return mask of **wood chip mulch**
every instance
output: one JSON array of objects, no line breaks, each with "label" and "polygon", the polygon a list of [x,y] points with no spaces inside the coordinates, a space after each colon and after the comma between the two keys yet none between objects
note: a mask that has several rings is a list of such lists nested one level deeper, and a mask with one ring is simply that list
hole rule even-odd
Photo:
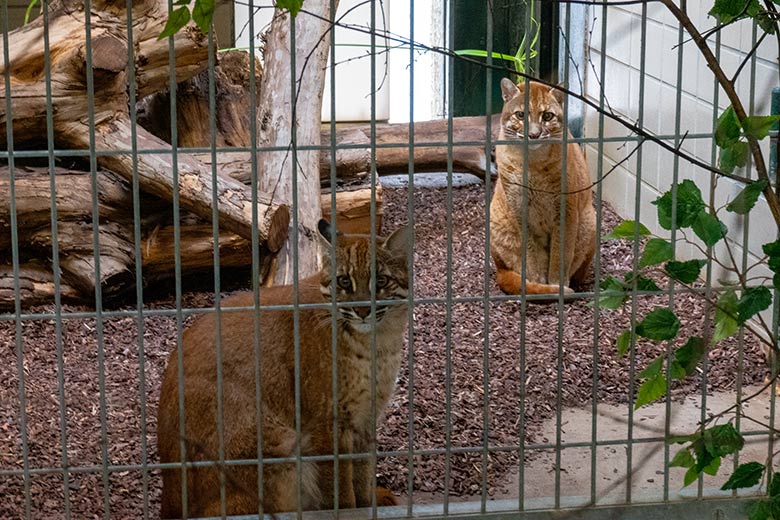
[{"label": "wood chip mulch", "polygon": [[[597,320],[584,299],[564,304],[562,315],[557,304],[528,304],[523,318],[518,301],[485,302],[484,295],[499,296],[491,264],[485,260],[485,189],[480,185],[454,188],[450,221],[445,189],[415,189],[415,299],[424,300],[415,307],[413,329],[413,372],[404,362],[395,396],[378,431],[378,450],[392,454],[379,460],[379,482],[404,495],[408,489],[409,446],[424,453],[413,455],[414,490],[454,496],[479,494],[484,477],[488,493],[494,493],[517,460],[517,453],[499,450],[484,457],[484,447],[515,447],[521,440],[538,443],[541,422],[555,415],[558,399],[562,406],[587,406],[594,394],[594,360],[597,367],[595,392],[600,402],[628,403],[630,360],[615,353],[615,337],[630,324],[631,307],[601,311]],[[48,518],[64,516],[67,507],[72,518],[112,517],[121,518],[158,517],[160,484],[158,471],[143,469],[144,464],[156,462],[155,436],[158,389],[167,354],[177,343],[176,313],[143,315],[143,355],[139,355],[139,321],[137,316],[102,316],[102,335],[97,319],[67,317],[68,313],[94,311],[85,307],[64,306],[61,324],[48,316],[23,320],[20,327],[24,384],[20,393],[17,324],[12,320],[0,321],[0,518]],[[762,381],[767,372],[757,343],[747,337],[740,356],[736,339],[728,340],[708,354],[707,391],[735,388],[741,363],[743,386]],[[632,244],[613,241],[601,244],[600,261],[602,276],[621,276],[631,267]],[[696,296],[677,295],[674,306],[688,334],[697,334],[703,325],[703,304]],[[386,231],[407,220],[408,192],[402,189],[384,189]],[[634,359],[639,370],[665,351],[665,346],[641,340]],[[184,293],[183,308],[208,307],[214,298],[206,291]],[[673,397],[696,392],[701,382],[700,374],[674,385]],[[668,301],[668,296],[643,297],[637,304],[637,317]],[[603,235],[620,221],[606,204],[601,210]],[[175,300],[169,296],[146,302],[146,310],[175,309]],[[3,475],[7,470],[31,470],[27,488],[23,476]],[[447,227],[452,229],[452,258],[448,264]],[[25,428],[20,423],[20,395],[25,399]],[[54,313],[51,305],[27,310],[43,314]],[[39,471],[43,468],[62,468],[64,463],[72,470]],[[453,303],[445,302],[450,281]],[[452,450],[449,456],[443,451],[448,439]],[[103,471],[105,462],[120,468]],[[98,375],[101,366],[105,376],[103,386]],[[526,394],[521,416],[521,390]],[[56,341],[60,325],[62,342]],[[61,355],[63,372],[57,371]]]}]

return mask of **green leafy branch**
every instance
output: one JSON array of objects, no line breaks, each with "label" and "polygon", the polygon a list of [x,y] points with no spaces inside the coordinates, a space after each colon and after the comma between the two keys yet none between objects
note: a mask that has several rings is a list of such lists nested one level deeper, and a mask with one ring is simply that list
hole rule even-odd
[{"label": "green leafy branch", "polygon": [[535,1],[528,2],[530,14],[529,13],[533,34],[530,43],[527,40],[528,33],[524,34],[517,51],[514,55],[510,55],[496,52],[489,53],[485,50],[473,49],[455,50],[454,53],[461,56],[469,56],[485,58],[489,56],[494,59],[508,61],[512,66],[514,72],[523,75],[529,73],[530,68],[528,64],[537,57],[538,53],[537,49],[540,31],[540,25],[534,16],[534,7]]},{"label": "green leafy branch", "polygon": [[[211,27],[216,6],[216,0],[195,0],[191,10],[189,6],[191,0],[176,0],[173,4],[174,9],[171,10],[167,22],[158,38],[161,39],[175,35],[180,30],[192,20],[203,33],[207,34]],[[294,18],[302,8],[303,0],[276,0],[276,8],[288,11]]]}]

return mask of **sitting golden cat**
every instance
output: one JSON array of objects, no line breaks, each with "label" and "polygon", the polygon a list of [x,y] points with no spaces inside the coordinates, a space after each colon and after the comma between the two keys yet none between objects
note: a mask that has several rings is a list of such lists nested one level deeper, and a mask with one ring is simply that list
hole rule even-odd
[{"label": "sitting golden cat", "polygon": [[[299,449],[302,455],[332,456],[334,452],[334,425],[337,429],[339,454],[367,453],[375,434],[376,422],[393,393],[401,359],[408,308],[400,304],[375,304],[375,313],[368,304],[341,304],[336,312],[336,347],[334,360],[332,341],[332,308],[303,307],[298,310],[300,438],[296,434],[296,370],[294,340],[294,314],[292,310],[262,310],[260,316],[260,360],[255,353],[254,311],[223,311],[221,317],[222,415],[223,439],[218,430],[216,323],[215,313],[203,314],[184,332],[182,348],[184,428],[180,426],[178,353],[172,351],[163,379],[158,416],[158,449],[161,462],[217,460],[217,465],[163,470],[162,517],[180,519],[183,513],[183,482],[187,489],[186,514],[190,517],[222,515],[221,479],[224,484],[226,514],[231,515],[259,513],[258,464],[219,464],[218,457],[221,442],[226,460],[258,458],[258,424],[262,424],[262,458],[293,457]],[[384,240],[358,235],[338,235],[334,258],[330,259],[330,243],[325,244],[323,271],[298,283],[298,304],[329,303],[334,289],[338,303],[371,300],[371,249],[375,247],[376,269],[374,283],[376,300],[404,300],[408,293],[407,257],[409,228],[401,228]],[[334,505],[334,463],[332,458],[315,462],[263,464],[262,507],[265,513],[311,509],[331,509]],[[368,507],[372,503],[373,466],[368,458],[346,458],[338,461],[338,508]],[[262,305],[292,305],[294,286],[278,286],[261,290]],[[253,293],[242,293],[223,299],[223,307],[253,306]],[[396,504],[395,497],[384,488],[376,488],[377,505]],[[330,240],[330,226],[323,219],[318,227],[325,240]],[[258,373],[262,398],[259,418],[257,413],[256,394]],[[337,401],[333,400],[333,364],[337,369]],[[336,266],[336,279],[332,280],[331,264]],[[374,416],[371,395],[376,395]],[[298,490],[298,470],[303,485]],[[372,359],[375,355],[375,371],[372,375]]]},{"label": "sitting golden cat", "polygon": [[[491,254],[497,269],[497,284],[507,294],[520,294],[523,283],[527,294],[557,294],[562,283],[567,294],[573,292],[570,283],[579,284],[589,271],[596,244],[596,221],[591,192],[588,168],[579,145],[568,143],[566,158],[565,235],[561,245],[561,221],[562,173],[563,99],[560,91],[536,82],[529,83],[528,111],[525,115],[525,84],[516,85],[505,77],[501,83],[504,106],[502,111],[499,139],[518,143],[496,145],[498,177],[490,208],[490,238]],[[524,249],[526,257],[525,281],[520,277]],[[527,187],[523,187],[523,166],[527,157]],[[564,259],[564,277],[560,276],[561,253]],[[523,214],[523,197],[527,200],[527,215]],[[523,233],[523,218],[527,218],[525,241]],[[524,145],[525,134],[528,138],[527,156]]]}]

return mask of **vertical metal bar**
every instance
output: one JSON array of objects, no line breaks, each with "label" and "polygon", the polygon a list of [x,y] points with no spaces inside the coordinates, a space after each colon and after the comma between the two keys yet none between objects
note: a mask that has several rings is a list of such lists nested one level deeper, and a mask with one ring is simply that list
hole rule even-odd
[{"label": "vertical metal bar", "polygon": [[[677,87],[675,105],[675,118],[674,141],[675,149],[681,144],[681,135],[682,81],[683,75],[684,39],[686,33],[681,25],[678,32],[677,77]],[[671,417],[672,413],[671,386],[671,366],[673,359],[673,341],[667,341],[666,354],[667,360],[666,367],[667,384],[665,396],[665,409],[664,432],[665,439],[671,436]],[[677,232],[676,217],[677,183],[679,176],[679,156],[675,154],[673,161],[672,213],[671,217],[672,225],[670,241],[672,245],[673,257],[676,252],[676,238]],[[669,472],[670,449],[669,443],[664,443],[664,480],[663,498],[665,502],[669,500]],[[674,280],[670,278],[668,291],[669,301],[669,309],[674,307]],[[686,0],[681,0],[680,8],[684,11],[686,10]]]},{"label": "vertical metal bar", "polygon": [[84,9],[85,19],[85,50],[88,122],[89,126],[89,153],[92,205],[92,232],[95,290],[95,311],[99,389],[99,413],[101,425],[100,437],[101,441],[101,461],[104,514],[106,518],[110,518],[110,485],[108,469],[109,460],[108,455],[107,420],[105,378],[105,353],[103,331],[103,310],[100,256],[99,197],[97,178],[97,163],[95,130],[94,81],[92,66],[91,10],[91,0],[86,0]]},{"label": "vertical metal bar", "polygon": [[[561,491],[562,435],[562,402],[563,368],[564,351],[563,342],[565,315],[564,300],[564,285],[567,285],[565,244],[566,234],[566,201],[568,189],[568,103],[564,100],[563,125],[561,148],[561,172],[559,230],[559,288],[556,306],[558,316],[557,337],[556,403],[555,414],[556,420],[555,461],[555,507],[560,508]],[[568,60],[566,60],[564,68],[565,72],[563,80],[564,85],[568,86]],[[567,24],[570,17],[570,4],[566,4]],[[596,361],[594,357],[594,373],[596,370]],[[593,420],[595,424],[595,414]]]},{"label": "vertical metal bar", "polygon": [[[594,293],[594,331],[592,405],[591,446],[591,499],[595,504],[596,496],[596,480],[597,468],[596,445],[598,433],[597,413],[598,381],[598,349],[596,344],[598,340],[600,308],[599,303],[600,281],[600,247],[597,251],[594,261],[595,284]],[[602,8],[601,49],[602,58],[600,63],[599,96],[599,141],[597,147],[597,197],[600,208],[604,162],[604,124],[605,118],[604,113],[606,97],[605,89],[608,36],[607,37],[608,15],[608,8],[605,4]],[[601,211],[597,211],[597,239],[599,241],[601,225]],[[627,472],[629,483],[631,471],[629,465]],[[633,379],[629,379],[629,385],[633,385]],[[634,411],[629,405],[629,414]],[[628,395],[634,395],[630,391]]]},{"label": "vertical metal bar", "polygon": [[[174,262],[175,308],[177,343],[177,369],[179,416],[179,443],[181,467],[181,490],[182,518],[188,518],[188,480],[186,460],[187,454],[185,415],[185,399],[183,357],[183,320],[182,297],[181,242],[179,172],[178,167],[178,141],[176,60],[174,39],[172,35],[168,38],[169,46],[169,78],[171,137],[172,182],[173,186],[172,201],[174,236]],[[173,9],[173,0],[168,0],[168,6],[169,14]]]},{"label": "vertical metal bar", "polygon": [[[720,87],[716,80],[713,84],[712,121],[713,138],[711,140],[710,160],[712,165],[717,165],[717,146],[714,137],[714,133],[719,116],[719,101]],[[703,425],[707,417],[707,387],[709,358],[705,354],[702,358],[701,389],[700,388],[701,406],[700,420]],[[705,299],[709,300],[712,295],[713,264],[709,257],[706,268]],[[715,200],[716,174],[712,173],[710,177],[709,203],[711,208],[715,208]],[[715,35],[714,55],[718,61],[720,60],[721,42],[721,33],[719,30]],[[697,484],[697,496],[702,498],[704,489],[704,477],[700,474]],[[704,316],[703,330],[709,330],[711,319],[709,309]],[[708,247],[708,258],[711,250]]]},{"label": "vertical metal bar", "polygon": [[209,144],[212,168],[212,183],[211,187],[212,195],[212,230],[214,281],[215,334],[217,426],[219,473],[220,511],[223,516],[227,514],[226,473],[229,469],[225,465],[225,442],[224,419],[223,386],[224,382],[223,361],[221,291],[220,257],[219,246],[219,211],[217,157],[216,145],[215,80],[214,75],[216,62],[215,57],[216,52],[213,29],[210,28],[208,34],[208,84],[209,106]]},{"label": "vertical metal bar", "polygon": [[11,68],[9,42],[8,11],[8,2],[3,0],[2,8],[3,48],[4,59],[5,103],[9,179],[12,268],[14,275],[13,289],[14,293],[15,339],[19,403],[19,425],[21,441],[24,490],[25,498],[25,515],[28,519],[31,515],[31,502],[29,452],[27,432],[26,397],[24,365],[24,347],[21,314],[21,303],[19,267],[19,252],[15,188],[15,170],[13,128],[13,117],[11,91]]},{"label": "vertical metal bar", "polygon": [[69,456],[68,451],[67,416],[65,397],[65,380],[62,323],[61,284],[61,279],[59,258],[57,204],[56,197],[56,178],[54,148],[54,132],[51,75],[50,35],[49,28],[49,5],[48,0],[43,0],[43,13],[44,67],[46,95],[47,147],[48,168],[50,183],[50,209],[51,215],[50,224],[52,232],[52,270],[54,286],[54,311],[55,341],[57,361],[57,374],[60,434],[61,461],[63,476],[64,510],[66,520],[71,518]]},{"label": "vertical metal bar", "polygon": [[[131,127],[131,143],[133,215],[133,225],[136,297],[137,313],[136,317],[139,371],[139,388],[141,461],[142,468],[141,472],[143,501],[142,514],[144,519],[149,519],[149,476],[147,466],[148,462],[147,417],[146,399],[147,395],[146,376],[144,331],[145,327],[143,309],[143,277],[142,268],[143,258],[141,245],[142,239],[140,201],[140,190],[138,174],[136,89],[137,87],[135,66],[128,66],[127,71],[129,103],[129,111]],[[133,5],[132,0],[126,0],[127,21],[126,28],[127,32],[128,64],[135,64],[132,9]]]},{"label": "vertical metal bar", "polygon": [[302,519],[302,489],[301,426],[301,396],[300,333],[299,282],[299,236],[298,228],[299,224],[298,213],[299,208],[298,195],[298,158],[296,86],[297,82],[296,57],[296,26],[294,17],[288,14],[290,22],[290,60],[291,116],[290,123],[291,127],[292,179],[292,204],[293,212],[292,225],[292,237],[288,242],[292,247],[293,273],[293,320],[295,399],[295,418],[296,446],[295,450],[297,491],[297,519]]},{"label": "vertical metal bar", "polygon": [[[744,342],[745,330],[741,326],[737,335],[738,346],[736,388],[736,402],[738,403],[742,400],[743,392],[744,350]],[[742,243],[742,273],[746,273],[748,268],[750,220],[750,211],[743,216],[744,220]],[[755,115],[755,84],[757,59],[756,53],[752,53],[750,60],[751,65],[750,71],[749,116]],[[735,410],[735,418],[734,427],[739,432],[741,428],[742,407],[737,406]],[[752,20],[751,48],[756,48],[757,42],[757,30],[758,26],[755,20]],[[745,170],[747,176],[751,177],[752,167],[752,157],[749,153]],[[734,454],[733,463],[733,471],[737,468],[740,462],[740,452],[738,451]],[[738,491],[734,490],[731,494],[736,495]]]},{"label": "vertical metal bar", "polygon": [[[521,283],[520,298],[520,319],[519,323],[520,329],[519,345],[520,355],[520,367],[519,402],[520,429],[518,443],[518,510],[525,510],[525,468],[523,462],[525,458],[525,437],[526,433],[525,416],[526,384],[526,351],[527,295],[525,283]],[[527,133],[524,133],[523,142],[522,184],[521,211],[522,216],[521,229],[522,240],[526,242],[528,235],[528,201],[529,173],[528,169],[529,143]],[[529,81],[528,76],[520,79],[525,82],[524,95],[524,114],[528,114],[530,96]],[[523,248],[521,254],[521,280],[526,280],[527,266],[527,248]],[[525,24],[526,30],[532,26],[531,11],[527,9],[525,15]],[[531,38],[525,38],[525,55],[530,57],[530,47]]]},{"label": "vertical metal bar", "polygon": [[[334,26],[330,33],[330,89],[331,93],[330,104],[330,194],[331,220],[330,255],[331,285],[330,289],[331,297],[331,333],[332,385],[333,449],[333,500],[336,519],[340,516],[339,491],[339,482],[340,466],[338,456],[340,452],[339,444],[338,367],[338,327],[337,284],[336,246],[337,236],[336,229],[337,207],[336,198],[337,172],[336,108],[336,55],[335,51],[336,41],[336,29]],[[335,0],[331,0],[330,5],[332,24],[336,19],[336,9]]]},{"label": "vertical metal bar", "polygon": [[254,18],[256,11],[253,0],[248,0],[249,59],[250,133],[250,144],[252,216],[252,232],[251,236],[252,254],[252,267],[251,271],[253,298],[253,340],[255,389],[256,437],[258,515],[264,515],[264,509],[263,476],[264,464],[262,452],[263,440],[262,419],[263,415],[262,368],[263,364],[261,346],[260,269],[258,222],[259,218],[258,207],[257,108],[257,102],[255,30]]},{"label": "vertical metal bar", "polygon": [[[453,291],[452,286],[453,232],[453,194],[452,190],[453,176],[453,117],[452,102],[454,94],[453,59],[451,55],[443,62],[448,69],[446,89],[447,137],[447,186],[446,201],[447,205],[446,218],[446,245],[447,249],[446,258],[446,285],[445,332],[445,465],[443,511],[445,515],[449,514],[449,506],[451,486],[452,446],[452,331]],[[445,14],[444,19],[449,31],[449,36],[443,39],[450,42],[454,41],[454,24],[449,24],[449,19]],[[414,163],[410,155],[410,166]],[[413,54],[410,58],[413,64]],[[409,193],[410,201],[413,195]],[[410,89],[413,93],[413,84]]]},{"label": "vertical metal bar", "polygon": [[[489,455],[490,399],[490,365],[489,361],[490,315],[490,284],[491,278],[490,257],[490,232],[489,228],[490,216],[491,180],[489,175],[485,175],[485,190],[486,210],[483,289],[483,332],[484,336],[483,347],[483,428],[480,496],[481,494],[481,512],[486,513],[487,493],[487,478]],[[486,131],[485,154],[486,159],[491,156],[491,128],[492,86],[493,73],[492,69],[493,27],[494,1],[488,0],[488,13],[486,17],[486,46],[487,56],[485,109],[486,107]]]},{"label": "vertical metal bar", "polygon": [[[414,205],[414,95],[414,75],[415,53],[414,37],[415,31],[414,0],[409,1],[409,25],[410,29],[409,44],[409,68],[410,72],[409,87],[410,92],[408,178],[407,205],[407,224],[409,231],[409,249],[407,258],[408,266],[408,288],[407,293],[408,333],[407,348],[408,392],[409,414],[408,421],[409,429],[407,465],[408,469],[407,492],[407,516],[411,516],[413,512],[414,468],[414,461],[413,452],[415,439],[414,432],[414,366],[415,362],[414,347],[414,260],[413,252],[414,248],[414,224],[415,220]],[[445,466],[445,483],[448,476]],[[445,505],[447,499],[445,494]]]},{"label": "vertical metal bar", "polygon": [[376,209],[376,185],[377,181],[376,160],[376,21],[376,0],[371,0],[370,7],[370,63],[371,67],[370,82],[370,187],[370,242],[370,310],[372,318],[371,323],[370,365],[371,373],[371,415],[373,419],[373,433],[369,445],[370,457],[368,461],[362,460],[361,463],[368,463],[372,470],[370,483],[372,516],[376,519],[376,450],[376,427],[377,407],[376,396],[377,362],[376,321]]},{"label": "vertical metal bar", "polygon": [[[628,504],[632,501],[633,467],[634,417],[634,400],[636,364],[636,342],[633,334],[630,335],[628,393],[629,397],[627,411],[626,475],[625,500]],[[647,4],[643,2],[641,21],[640,62],[639,110],[637,124],[641,128],[644,124],[645,78],[646,73],[645,60],[647,49]],[[634,211],[634,221],[639,223],[641,218],[642,172],[643,146],[641,141],[638,145],[635,190],[636,201]],[[631,288],[631,307],[630,330],[632,330],[637,318],[637,296],[638,289],[636,280],[633,280]],[[639,229],[636,225],[633,241],[632,272],[637,272],[640,255],[639,247],[640,243]],[[601,157],[601,148],[598,155]],[[601,168],[598,173],[601,177]]]}]

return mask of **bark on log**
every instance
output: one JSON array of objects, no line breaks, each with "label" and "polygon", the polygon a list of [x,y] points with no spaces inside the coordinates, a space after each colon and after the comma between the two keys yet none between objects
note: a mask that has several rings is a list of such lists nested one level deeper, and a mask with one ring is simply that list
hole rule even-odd
[{"label": "bark on log", "polygon": [[[213,74],[215,95],[213,111],[215,115],[216,131],[215,142],[217,147],[248,147],[251,143],[250,121],[251,109],[249,53],[241,51],[230,51],[218,54],[218,61]],[[209,71],[205,70],[194,77],[179,84],[176,89],[177,125],[177,141],[179,147],[204,147],[211,146],[210,126]],[[155,93],[138,102],[138,123],[148,131],[171,144],[170,91]],[[255,59],[255,88],[259,87],[262,74],[262,66],[259,59]]]},{"label": "bark on log", "polygon": [[[22,309],[33,305],[50,303],[54,300],[55,288],[53,274],[50,268],[37,261],[21,264],[16,277],[11,266],[0,264],[0,310],[12,310],[15,305],[15,284],[19,284],[19,293]],[[78,292],[69,285],[61,281],[59,288],[62,303],[77,302],[81,296]]]},{"label": "bark on log", "polygon": [[[410,128],[408,123],[374,125],[377,146],[375,162],[378,174],[382,175],[409,172],[410,143],[414,145],[414,168],[416,172],[431,171],[447,171],[449,155],[448,144],[449,120],[434,120],[413,123],[414,138],[410,141]],[[481,177],[492,170],[490,157],[484,152],[487,139],[485,116],[453,117],[452,130],[452,143],[474,143],[469,145],[452,145],[453,170],[472,173]],[[354,178],[363,178],[371,169],[371,126],[365,125],[337,130],[336,147],[345,147],[336,151],[337,178],[342,181]],[[321,155],[321,177],[324,183],[330,181],[330,151]],[[491,141],[498,137],[498,117],[494,116],[491,121]],[[330,129],[323,131],[322,143],[330,143]],[[426,147],[423,143],[438,143]]]},{"label": "bark on log", "polygon": [[273,284],[292,283],[296,264],[298,276],[307,276],[316,272],[319,241],[317,237],[317,222],[321,218],[319,168],[319,155],[316,150],[296,151],[289,149],[295,142],[319,146],[323,89],[330,41],[327,35],[331,29],[331,8],[338,9],[338,0],[307,0],[305,9],[294,18],[295,40],[291,47],[290,14],[277,11],[266,40],[264,50],[265,64],[264,79],[261,89],[258,116],[258,147],[284,147],[281,152],[263,152],[260,170],[259,187],[262,192],[273,193],[292,207],[294,193],[297,201],[293,211],[297,212],[297,245],[290,240],[277,256]]},{"label": "bark on log", "polygon": [[[68,284],[85,296],[94,295],[97,271],[93,245],[93,227],[91,222],[58,221],[57,239],[60,255],[60,267]],[[122,293],[129,287],[135,286],[133,282],[134,248],[132,240],[132,227],[115,222],[100,222],[99,227],[99,247],[98,262],[101,287],[104,297],[110,298]],[[51,251],[52,237],[51,227],[45,227],[26,237],[33,247]]]},{"label": "bark on log", "polygon": [[[482,143],[484,144],[454,145],[452,149],[453,171],[471,173],[483,179],[487,171],[496,173],[491,161],[485,153],[485,116],[453,117],[453,143]],[[343,185],[363,183],[371,169],[370,132],[369,126],[337,128],[337,143],[350,148],[337,150],[336,159],[338,184]],[[434,120],[414,123],[414,172],[448,171],[448,150],[447,144],[448,120]],[[381,144],[376,150],[376,170],[379,176],[409,172],[409,123],[377,124],[376,129],[377,143]],[[248,184],[251,177],[251,155],[247,152],[224,152],[217,156],[218,168],[221,173]],[[326,187],[330,186],[330,151],[320,151],[319,160],[321,186]],[[211,168],[212,159],[210,154],[191,154],[194,158]],[[491,130],[491,140],[497,139],[497,119],[494,115]],[[331,143],[329,130],[321,133],[321,143]],[[258,161],[262,161],[266,154],[258,153]],[[437,143],[428,146],[424,143]]]},{"label": "bark on log", "polygon": [[[46,108],[51,100],[56,145],[63,148],[90,149],[93,145],[89,134],[94,133],[94,149],[99,152],[121,152],[116,155],[98,155],[98,163],[131,180],[136,171],[129,148],[133,138],[127,103],[127,16],[123,6],[105,2],[93,2],[91,30],[92,53],[89,61],[86,53],[84,5],[73,0],[51,3],[48,28],[49,32],[52,94],[50,100],[46,94],[47,77],[44,72],[43,18],[9,33],[9,71],[11,78],[12,114],[6,114],[5,65],[0,64],[0,147],[6,143],[6,118],[12,118],[14,142],[33,141],[46,135]],[[179,186],[174,187],[172,172],[173,161],[169,154],[142,154],[136,155],[138,176],[142,189],[158,196],[170,198],[174,190],[178,190],[182,207],[210,220],[212,211],[212,175],[203,165],[190,158],[181,157]],[[156,39],[167,18],[167,2],[160,0],[138,0],[133,6],[133,37],[136,44],[139,95],[164,88],[168,82],[168,41]],[[252,234],[252,192],[239,182],[217,176],[213,183],[219,205],[220,225],[247,238]],[[289,213],[286,207],[261,198],[258,227],[261,238],[273,252],[282,246],[288,229]],[[204,68],[208,62],[200,51],[204,45],[203,36],[191,27],[179,32],[175,41],[181,46],[182,63],[177,63],[177,79],[187,79]],[[167,149],[169,145],[137,127],[138,150]],[[89,73],[94,79],[92,93],[87,89]]]},{"label": "bark on log", "polygon": [[[370,188],[362,188],[336,192],[336,217],[335,221],[337,230],[350,234],[369,234],[371,229],[371,206],[372,194]],[[381,223],[383,212],[382,189],[378,184],[375,191],[375,217],[374,228],[377,235],[381,234]],[[321,196],[322,216],[332,222],[331,205],[331,193],[323,193]]]}]

